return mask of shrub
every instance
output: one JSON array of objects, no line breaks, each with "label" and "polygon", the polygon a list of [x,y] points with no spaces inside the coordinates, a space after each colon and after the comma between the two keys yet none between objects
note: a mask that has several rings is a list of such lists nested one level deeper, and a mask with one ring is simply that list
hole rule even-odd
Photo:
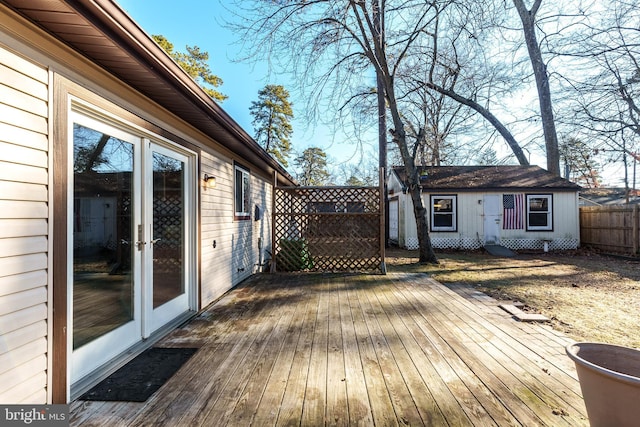
[{"label": "shrub", "polygon": [[276,265],[278,270],[283,271],[299,271],[313,268],[313,262],[309,250],[307,241],[303,239],[281,239],[279,242],[279,250],[276,256]]}]

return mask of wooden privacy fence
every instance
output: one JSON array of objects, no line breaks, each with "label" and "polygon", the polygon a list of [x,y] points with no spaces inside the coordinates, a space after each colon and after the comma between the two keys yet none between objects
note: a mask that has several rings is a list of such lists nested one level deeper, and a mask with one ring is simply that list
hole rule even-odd
[{"label": "wooden privacy fence", "polygon": [[593,247],[608,252],[626,254],[634,256],[639,256],[640,230],[639,205],[617,205],[615,206],[580,207],[580,231],[581,245]]},{"label": "wooden privacy fence", "polygon": [[384,272],[384,227],[384,211],[380,188],[376,187],[276,187],[274,191],[273,226],[273,250],[272,269],[279,271],[365,271],[378,270]]}]

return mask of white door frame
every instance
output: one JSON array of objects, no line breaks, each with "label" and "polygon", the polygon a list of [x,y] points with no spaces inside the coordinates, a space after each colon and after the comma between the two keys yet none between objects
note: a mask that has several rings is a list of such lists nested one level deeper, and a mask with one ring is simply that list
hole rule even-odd
[{"label": "white door frame", "polygon": [[[70,163],[68,170],[67,230],[70,234],[67,243],[68,260],[67,265],[67,385],[69,394],[72,386],[180,315],[197,308],[197,225],[196,218],[197,188],[196,153],[153,134],[154,143],[144,135],[148,132],[131,125],[116,126],[113,119],[101,119],[101,113],[81,112],[70,109],[68,131],[69,139],[68,156]],[[132,223],[143,227],[144,232],[141,237],[135,232],[135,239],[148,242],[133,250],[132,270],[133,284],[133,320],[74,350],[73,345],[73,275],[74,167],[74,135],[73,128],[74,122],[133,144],[134,158],[132,209]],[[152,236],[152,196],[152,156],[153,150],[181,159],[185,164],[184,185],[184,249],[185,291],[183,295],[153,310],[152,269],[153,251],[149,249]]]}]

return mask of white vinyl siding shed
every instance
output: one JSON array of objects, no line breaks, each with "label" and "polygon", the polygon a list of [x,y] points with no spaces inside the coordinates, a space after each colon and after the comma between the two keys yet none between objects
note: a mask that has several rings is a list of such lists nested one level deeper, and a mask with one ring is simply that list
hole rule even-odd
[{"label": "white vinyl siding shed", "polygon": [[[440,167],[426,167],[437,184],[423,185],[421,197],[429,219],[431,242],[434,248],[472,250],[482,248],[487,242],[487,226],[485,222],[485,207],[488,197],[498,201],[498,209],[496,213],[498,243],[514,250],[543,250],[546,242],[550,250],[572,250],[580,246],[578,195],[579,186],[554,176],[535,166],[506,166],[492,167],[470,166],[444,166]],[[396,170],[390,174],[388,188],[390,199],[397,200],[398,212],[397,223],[389,226],[398,228],[397,244],[401,247],[413,250],[419,247],[412,200]],[[528,227],[526,203],[527,195],[538,195],[550,198],[552,209],[550,216],[551,226],[548,231]],[[431,201],[441,198],[453,198],[455,202],[455,223],[451,230],[434,229],[432,222],[433,215]],[[504,228],[503,195],[522,194],[526,202],[522,214],[523,227],[519,229]],[[483,180],[486,176],[489,181],[489,186]],[[442,182],[442,188],[437,187]]]}]

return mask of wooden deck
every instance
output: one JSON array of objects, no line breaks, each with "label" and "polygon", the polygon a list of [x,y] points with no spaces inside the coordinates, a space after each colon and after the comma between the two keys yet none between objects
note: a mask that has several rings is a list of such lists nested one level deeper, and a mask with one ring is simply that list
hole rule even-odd
[{"label": "wooden deck", "polygon": [[199,347],[197,353],[157,392],[145,403],[75,401],[71,406],[71,425],[100,426],[244,426],[290,425],[303,426],[340,425],[384,426],[393,425],[517,425],[580,426],[588,423],[573,363],[564,353],[564,346],[571,341],[547,326],[517,322],[498,307],[496,301],[467,287],[448,288],[422,274],[391,273],[387,275],[277,274],[255,276],[234,289],[197,318],[156,345],[164,347]]}]

